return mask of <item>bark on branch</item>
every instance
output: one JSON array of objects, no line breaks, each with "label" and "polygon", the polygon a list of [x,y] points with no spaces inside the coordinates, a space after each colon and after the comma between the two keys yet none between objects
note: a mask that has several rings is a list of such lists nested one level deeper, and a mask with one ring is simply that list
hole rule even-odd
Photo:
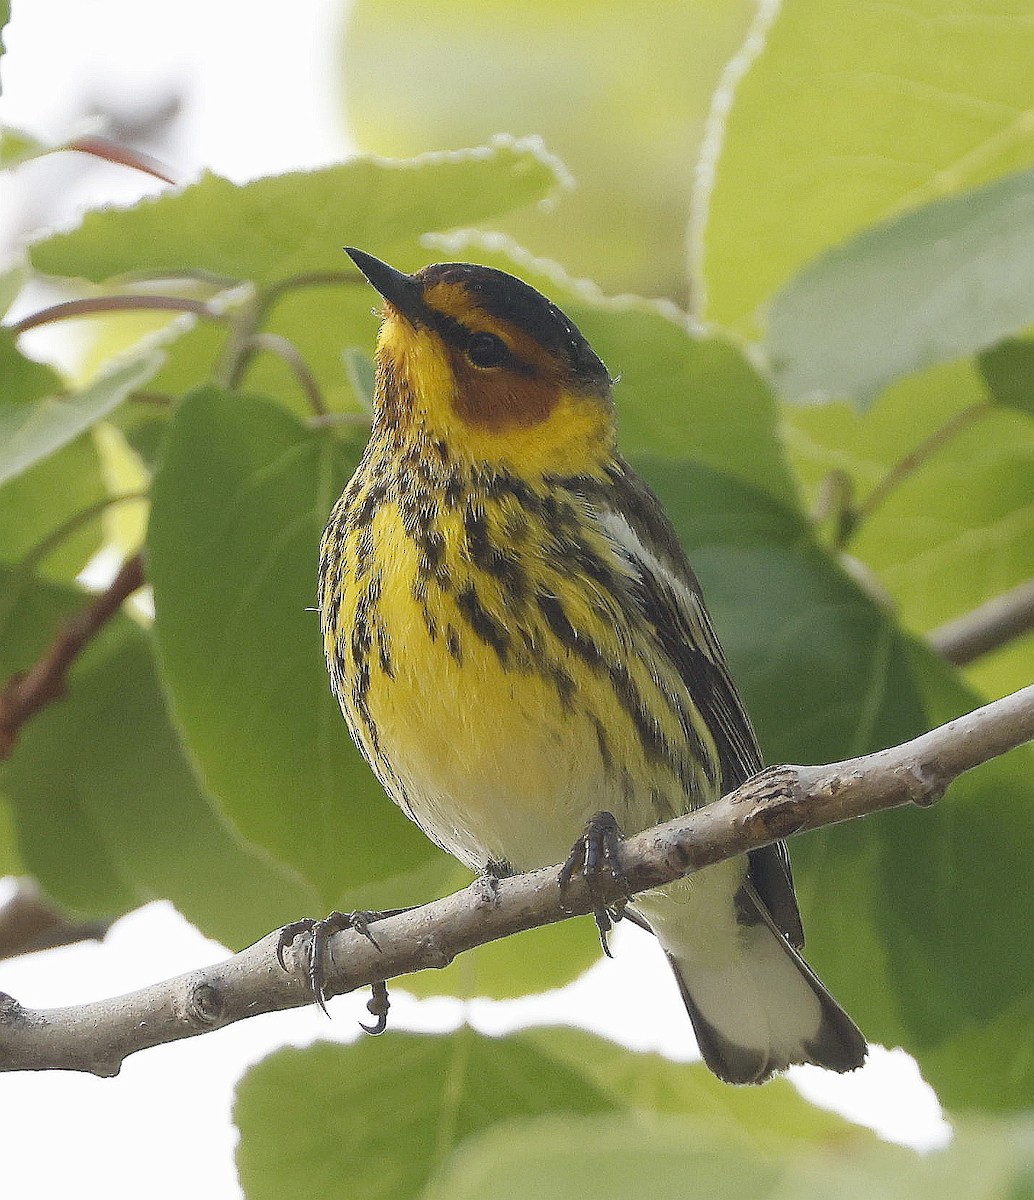
[{"label": "bark on branch", "polygon": [[[929,806],[963,772],[1034,738],[1034,685],[895,748],[827,766],[770,768],[714,804],[625,840],[620,858],[632,892],[643,890],[784,837],[910,803]],[[289,972],[280,968],[276,958],[277,932],[223,962],[113,999],[72,1007],[33,1011],[0,993],[0,1070],[68,1069],[114,1076],[127,1056],[142,1049],[207,1032],[260,1013],[297,1007],[314,1001],[305,974],[308,939],[300,938],[288,955]],[[478,880],[458,893],[375,924],[379,949],[353,930],[335,934],[328,943],[326,995],[337,995],[426,968],[442,967],[466,950],[511,934],[592,911],[593,902],[583,881],[577,877],[563,895],[557,886],[558,865],[497,882]],[[608,900],[618,900],[624,889],[615,884],[606,891]]]}]

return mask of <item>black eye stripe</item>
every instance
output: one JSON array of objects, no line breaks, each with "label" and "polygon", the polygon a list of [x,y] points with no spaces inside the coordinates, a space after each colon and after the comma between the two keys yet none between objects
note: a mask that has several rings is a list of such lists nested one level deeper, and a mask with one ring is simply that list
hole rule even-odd
[{"label": "black eye stripe", "polygon": [[[479,336],[481,331],[473,331],[456,319],[428,306],[423,316],[424,321],[439,334],[446,343],[467,356],[470,343],[473,337]],[[501,339],[497,339],[506,351],[498,364],[516,373],[533,377],[537,372],[532,365],[514,354]],[[487,335],[496,338],[494,334]]]}]

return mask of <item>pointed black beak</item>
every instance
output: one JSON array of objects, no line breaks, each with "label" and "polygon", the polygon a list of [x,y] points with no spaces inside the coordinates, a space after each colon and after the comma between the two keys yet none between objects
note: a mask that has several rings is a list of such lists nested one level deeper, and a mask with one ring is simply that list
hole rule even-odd
[{"label": "pointed black beak", "polygon": [[355,248],[346,247],[346,252],[375,289],[401,313],[415,325],[424,323],[425,308],[421,284],[415,277],[399,271],[371,255]]}]

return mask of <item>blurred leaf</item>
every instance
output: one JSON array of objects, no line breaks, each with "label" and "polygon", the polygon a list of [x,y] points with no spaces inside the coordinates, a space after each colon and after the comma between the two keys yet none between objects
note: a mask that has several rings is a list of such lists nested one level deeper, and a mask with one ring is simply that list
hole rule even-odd
[{"label": "blurred leaf", "polygon": [[[673,521],[703,586],[737,679],[745,693],[768,761],[836,761],[921,732],[924,717],[919,695],[899,652],[905,642],[888,618],[812,541],[804,518],[732,476],[694,461],[666,462],[653,457],[633,456],[633,463],[654,488]],[[830,680],[837,680],[836,695],[830,696]]]},{"label": "blurred leaf", "polygon": [[116,365],[77,392],[60,395],[51,395],[31,403],[9,401],[6,396],[0,404],[0,484],[25,471],[39,461],[68,443],[119,405],[132,390],[148,380],[158,368],[161,360],[160,352],[152,349]]},{"label": "blurred leaf", "polygon": [[153,475],[163,447],[165,435],[174,405],[138,403],[125,405],[110,416],[108,423],[117,428],[133,451]]},{"label": "blurred leaf", "polygon": [[[707,151],[704,171],[698,173],[697,227],[693,236],[695,282],[707,281],[697,294],[697,314],[755,335],[761,305],[808,261],[866,227],[934,199],[990,181],[1034,162],[1034,133],[1024,115],[1034,106],[1034,77],[1028,68],[1034,51],[1034,32],[1026,0],[1007,0],[990,11],[984,0],[908,0],[904,3],[860,5],[851,0],[786,0],[780,5],[761,5],[755,29],[726,85],[737,81],[723,133]],[[882,346],[859,336],[858,344],[879,355]],[[731,96],[727,85],[720,99],[727,106]]]},{"label": "blurred leaf", "polygon": [[[282,297],[270,314],[266,327],[271,332],[287,338],[299,351],[319,382],[326,407],[331,411],[369,412],[364,396],[358,394],[344,359],[345,348],[354,341],[361,341],[367,353],[372,355],[379,322],[373,311],[377,298],[371,287],[338,287],[312,289],[293,289]],[[293,374],[280,357],[267,353],[253,357],[243,380],[249,390],[273,397],[291,411],[307,416],[312,415],[310,403]]]},{"label": "blurred leaf", "polygon": [[777,431],[777,409],[764,382],[738,348],[723,339],[694,336],[670,318],[644,305],[638,308],[582,307],[574,304],[572,314],[597,348],[604,347],[621,377],[615,391],[618,405],[620,446],[625,455],[651,454],[677,461],[688,457],[730,474],[789,506],[796,503],[796,488],[788,469]]},{"label": "blurred leaf", "polygon": [[[343,444],[309,430],[269,401],[205,388],[184,400],[171,421],[164,459],[154,481],[148,547],[160,658],[175,715],[208,788],[242,834],[303,874],[327,909],[336,905],[344,892],[422,868],[441,853],[389,802],[351,740],[328,683],[315,604],[318,544],[327,515],[358,459],[359,441]],[[397,905],[389,893],[371,908]]]},{"label": "blurred leaf", "polygon": [[[958,1110],[981,1110],[1004,1113],[1030,1111],[1034,1077],[1034,1051],[1029,1034],[1034,1018],[1034,991],[1028,991],[991,1020],[975,1020],[960,1034],[942,1046],[932,1048],[923,1054],[923,1073],[939,1093],[954,1099]],[[1010,932],[1014,941],[1010,953],[1021,958],[1027,950],[1021,924],[1010,919],[1002,937],[994,940],[1000,953]],[[1008,967],[1008,959],[998,967]]]},{"label": "blurred leaf", "polygon": [[[80,436],[0,487],[0,561],[12,563],[43,543],[47,537],[60,531],[64,524],[97,505],[105,496],[96,453],[89,436]],[[96,511],[91,518],[57,543],[49,553],[35,564],[36,571],[48,577],[70,580],[76,576],[100,545],[101,517]]]},{"label": "blurred leaf", "polygon": [[237,1154],[240,1180],[250,1199],[353,1195],[367,1200],[405,1200],[418,1195],[461,1140],[512,1117],[553,1112],[587,1114],[607,1111],[615,1106],[581,1075],[556,1062],[520,1037],[493,1040],[463,1029],[443,1038],[396,1033],[382,1039],[364,1039],[350,1046],[317,1044],[305,1050],[283,1049],[250,1070],[238,1086],[234,1117],[242,1135]]},{"label": "blurred leaf", "polygon": [[52,368],[21,353],[18,348],[16,335],[6,327],[0,325],[0,378],[2,382],[2,393],[0,397],[0,416],[6,411],[7,406],[26,405],[61,390],[62,386],[60,378]]},{"label": "blurred leaf", "polygon": [[363,408],[372,412],[375,387],[375,363],[360,347],[352,346],[346,348],[342,355],[353,392]]},{"label": "blurred leaf", "polygon": [[750,0],[653,0],[647,18],[621,0],[531,0],[519,6],[455,0],[428,5],[416,0],[362,0],[353,7],[344,42],[347,117],[361,147],[376,153],[403,154],[479,142],[498,129],[543,135],[574,173],[578,185],[555,212],[530,209],[493,224],[614,291],[629,290],[686,301],[684,249],[689,183],[713,88],[724,63],[740,43],[754,7]]},{"label": "blurred leaf", "polygon": [[0,169],[10,169],[34,158],[50,153],[55,148],[40,141],[27,132],[11,126],[0,127]]},{"label": "blurred leaf", "polygon": [[268,283],[305,273],[349,270],[340,250],[344,241],[377,253],[408,243],[426,231],[474,222],[544,198],[557,187],[560,167],[536,139],[517,140],[501,137],[488,146],[397,161],[358,157],[340,165],[264,178],[240,186],[208,173],[197,183],[123,209],[94,209],[73,232],[56,234],[30,247],[32,265],[45,274],[82,277],[98,282],[124,273],[202,271],[233,279]]},{"label": "blurred leaf", "polygon": [[[791,459],[812,495],[822,477],[832,470],[845,471],[853,480],[858,502],[864,505],[872,489],[903,459],[939,431],[953,429],[867,518],[850,543],[850,553],[863,561],[892,595],[902,624],[919,634],[966,613],[1034,576],[1034,423],[1020,413],[988,406],[986,388],[970,362],[932,369],[889,390],[863,415],[841,404],[812,408],[786,407],[784,426]],[[1001,695],[1031,681],[1030,648],[1020,645],[974,665],[966,673],[988,696]]]},{"label": "blurred leaf", "polygon": [[994,652],[987,654],[968,666],[965,673],[967,679],[981,696],[993,698],[1010,693],[1031,682],[1031,664],[1034,660],[1034,633],[1028,633],[1025,637],[1017,638]]},{"label": "blurred leaf", "polygon": [[[941,1054],[977,1022],[989,1022],[1034,990],[1034,946],[993,914],[1034,905],[1034,889],[1022,864],[1034,856],[1034,809],[1028,753],[1020,752],[966,775],[935,811],[899,810],[795,839],[792,850],[808,940],[806,956],[871,1039],[914,1052],[925,1069],[927,1050]],[[703,585],[719,632],[769,762],[831,762],[901,742],[980,703],[932,653],[921,653],[876,605],[813,544],[802,519],[732,479],[694,463],[666,464],[653,459],[637,462],[673,517]],[[968,1080],[942,1092],[945,1103],[959,1107],[990,1103],[999,1081],[972,1064]],[[1007,1102],[1034,1104],[1034,1077],[1017,1085]]]},{"label": "blurred leaf", "polygon": [[27,265],[22,255],[16,255],[13,262],[0,269],[0,315],[5,315],[8,311],[25,283],[28,273]]},{"label": "blurred leaf", "polygon": [[890,1145],[876,1144],[845,1155],[838,1152],[810,1156],[793,1163],[780,1196],[793,1196],[797,1200],[825,1200],[833,1194],[840,1200],[946,1200],[1030,1200],[1034,1176],[1034,1129],[1029,1115],[1013,1120],[967,1120],[957,1124],[952,1144],[943,1151],[920,1155]]},{"label": "blurred leaf", "polygon": [[0,58],[6,52],[6,48],[3,38],[3,32],[4,28],[10,19],[10,0],[0,0]]},{"label": "blurred leaf", "polygon": [[810,1152],[784,1146],[778,1154],[762,1155],[713,1136],[696,1122],[609,1114],[585,1118],[548,1117],[493,1127],[461,1144],[440,1178],[426,1191],[424,1200],[471,1200],[489,1194],[500,1200],[536,1195],[615,1200],[641,1195],[678,1198],[738,1197],[807,1200],[871,1200],[1029,1200],[1034,1179],[1031,1120],[964,1122],[948,1150],[922,1155],[872,1139],[857,1145]]},{"label": "blurred leaf", "polygon": [[776,1079],[758,1088],[734,1088],[722,1082],[700,1063],[676,1063],[656,1053],[635,1053],[607,1040],[574,1028],[546,1027],[527,1031],[521,1036],[552,1057],[581,1072],[612,1099],[623,1106],[651,1114],[692,1117],[701,1133],[707,1128],[716,1142],[738,1140],[746,1147],[775,1154],[794,1146],[829,1145],[839,1148],[876,1141],[872,1132],[807,1102],[788,1080]]},{"label": "blurred leaf", "polygon": [[[101,471],[111,495],[124,495],[147,491],[152,474],[115,424],[100,421],[91,431],[100,461]],[[106,547],[114,547],[125,558],[135,554],[142,546],[146,533],[148,506],[146,498],[113,505],[106,509],[102,517]]]},{"label": "blurred leaf", "polygon": [[[945,621],[958,617],[1034,576],[1034,421],[1005,408],[986,412],[956,436],[890,496],[875,519],[863,525],[850,548],[877,572],[896,600],[904,624],[924,632]],[[985,676],[983,685],[992,697],[1032,681],[1030,659],[1017,664],[1012,675]],[[969,363],[956,375],[955,397],[972,393],[980,404],[979,384]]]},{"label": "blurred leaf", "polygon": [[1034,416],[1034,343],[1023,340],[1008,339],[983,352],[977,360],[980,373],[992,397],[996,403],[1016,410],[1028,416]]},{"label": "blurred leaf", "polygon": [[547,1117],[495,1125],[461,1145],[423,1195],[423,1200],[476,1200],[490,1194],[494,1200],[525,1200],[530,1196],[562,1197],[566,1200],[620,1200],[647,1195],[652,1200],[755,1200],[774,1196],[784,1169],[777,1163],[684,1120],[636,1114],[607,1115],[594,1117]]},{"label": "blurred leaf", "polygon": [[[883,920],[888,960],[905,1004],[912,1040],[923,1071],[948,1108],[1034,1109],[1034,1053],[1025,1052],[1027,1019],[1034,1010],[1034,942],[1025,924],[1011,918],[1034,905],[1034,887],[1028,867],[1034,855],[1034,750],[1024,746],[958,778],[933,813],[906,808],[886,814],[875,884],[884,897]],[[940,726],[982,702],[929,648],[916,644],[908,653],[922,689],[929,727]],[[982,1040],[984,1052],[975,1060],[970,1051],[974,1038]],[[916,834],[922,839],[920,853],[908,850]],[[988,1027],[998,1024],[999,1040],[987,1036]],[[922,933],[918,937],[915,911],[921,911]]]},{"label": "blurred leaf", "polygon": [[[290,873],[235,839],[213,812],[196,782],[166,713],[151,658],[149,638],[125,617],[118,615],[91,643],[71,671],[67,699],[42,710],[25,725],[11,759],[0,768],[0,789],[12,804],[23,863],[58,902],[79,913],[109,917],[161,896],[168,898],[207,935],[238,949],[312,905],[314,898]],[[66,615],[80,609],[90,598],[77,589],[46,585],[8,573],[3,578],[3,609],[0,615],[0,677],[32,665]]]},{"label": "blurred leaf", "polygon": [[[361,407],[342,357],[346,335],[366,336],[371,354],[379,321],[372,312],[375,297],[370,288],[341,283],[293,287],[282,294],[265,319],[262,329],[291,341],[318,382],[326,407],[331,411],[355,411]],[[226,325],[200,320],[187,332],[168,345],[165,363],[149,382],[148,389],[155,394],[176,399],[206,383],[217,382],[225,369],[228,332]],[[293,372],[280,356],[267,351],[250,356],[240,386],[248,391],[269,396],[299,416],[312,416],[311,404]],[[133,312],[91,321],[91,328],[98,334],[91,347],[90,360],[100,363],[112,354],[125,352],[147,334],[169,326],[167,315]],[[118,418],[120,425],[140,424],[143,417],[123,414]],[[335,246],[343,270],[347,259]]]},{"label": "blurred leaf", "polygon": [[960,360],[1034,323],[1034,171],[1005,177],[978,190],[942,200],[872,228],[822,254],[790,280],[772,299],[768,322],[768,350],[779,389],[791,401],[846,396],[864,404],[897,379],[939,363]]},{"label": "blurred leaf", "polygon": [[26,874],[26,869],[18,851],[16,824],[10,804],[5,797],[0,796],[0,878]]}]

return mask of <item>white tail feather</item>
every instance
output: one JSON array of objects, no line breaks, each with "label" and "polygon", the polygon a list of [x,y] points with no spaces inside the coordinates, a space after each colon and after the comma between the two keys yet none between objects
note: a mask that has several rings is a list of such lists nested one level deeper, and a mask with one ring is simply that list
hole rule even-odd
[{"label": "white tail feather", "polygon": [[865,1050],[864,1038],[799,955],[776,928],[746,880],[746,859],[739,859],[707,869],[677,883],[640,896],[635,904],[654,930],[671,961],[706,1062],[716,1074],[733,1082],[761,1082],[793,1063],[813,1062],[843,1072],[861,1064]]}]

